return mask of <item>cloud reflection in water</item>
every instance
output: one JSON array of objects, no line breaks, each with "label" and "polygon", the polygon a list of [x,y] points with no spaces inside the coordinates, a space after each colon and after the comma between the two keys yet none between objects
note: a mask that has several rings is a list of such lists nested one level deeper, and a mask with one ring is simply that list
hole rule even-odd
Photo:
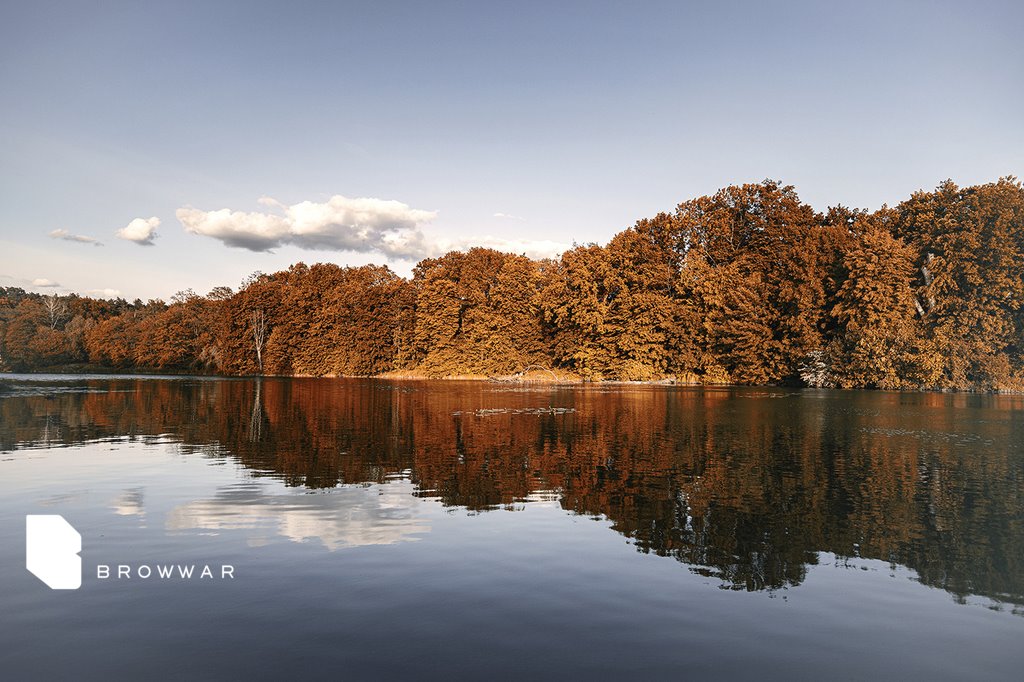
[{"label": "cloud reflection in water", "polygon": [[174,508],[167,516],[166,526],[169,531],[203,530],[208,531],[246,530],[251,532],[249,539],[251,545],[265,545],[273,534],[298,543],[316,539],[331,551],[347,547],[394,544],[398,542],[419,540],[416,536],[430,532],[431,526],[420,510],[424,502],[413,495],[414,486],[412,482],[402,479],[379,484],[340,487],[325,493],[307,494],[268,494],[266,485],[248,482],[221,488],[213,498],[194,501]]}]

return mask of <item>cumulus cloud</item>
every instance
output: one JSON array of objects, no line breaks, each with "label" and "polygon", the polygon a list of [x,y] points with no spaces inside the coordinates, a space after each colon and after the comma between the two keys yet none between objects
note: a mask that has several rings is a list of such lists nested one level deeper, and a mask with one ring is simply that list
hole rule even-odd
[{"label": "cumulus cloud", "polygon": [[[557,257],[571,245],[547,240],[508,239],[488,236],[460,239],[451,239],[432,236],[422,230],[420,225],[432,221],[437,215],[436,211],[419,210],[397,201],[372,198],[352,198],[336,195],[325,202],[306,201],[288,206],[270,197],[259,197],[258,204],[270,210],[250,212],[237,211],[226,208],[210,211],[187,207],[179,208],[175,215],[187,232],[216,239],[228,246],[262,253],[287,244],[310,250],[330,250],[378,253],[388,258],[403,260],[415,260],[479,246],[540,258]],[[514,215],[494,214],[498,217],[524,220]]]},{"label": "cumulus cloud", "polygon": [[74,242],[92,244],[96,246],[102,246],[102,243],[96,239],[88,236],[72,234],[67,229],[55,229],[49,233],[50,238]]},{"label": "cumulus cloud", "polygon": [[61,286],[60,284],[51,280],[44,278],[37,278],[33,279],[31,285],[35,287],[48,288],[56,288]]},{"label": "cumulus cloud", "polygon": [[372,198],[351,198],[335,195],[325,202],[305,201],[288,206],[269,197],[259,198],[258,203],[277,212],[246,212],[227,209],[206,211],[191,207],[181,207],[175,214],[187,232],[216,239],[228,246],[256,251],[268,251],[285,244],[311,250],[335,250],[378,253],[397,258],[416,258],[428,246],[419,226],[434,219],[437,212],[415,209],[397,201]]},{"label": "cumulus cloud", "polygon": [[157,236],[156,231],[161,222],[158,217],[153,216],[149,218],[134,218],[127,226],[117,231],[117,236],[122,239],[134,242],[140,245],[149,246],[153,245],[153,241]]}]

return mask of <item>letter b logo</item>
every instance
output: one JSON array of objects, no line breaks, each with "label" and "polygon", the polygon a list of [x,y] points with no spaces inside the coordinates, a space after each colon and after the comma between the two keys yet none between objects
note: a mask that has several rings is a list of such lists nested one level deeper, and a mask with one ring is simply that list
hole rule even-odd
[{"label": "letter b logo", "polygon": [[81,559],[78,555],[82,548],[81,536],[61,515],[26,515],[26,568],[52,589],[78,589],[81,585]]}]

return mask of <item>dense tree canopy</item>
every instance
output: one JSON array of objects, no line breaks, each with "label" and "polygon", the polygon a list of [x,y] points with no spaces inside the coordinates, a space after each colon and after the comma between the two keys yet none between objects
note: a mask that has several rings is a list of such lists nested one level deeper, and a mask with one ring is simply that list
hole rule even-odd
[{"label": "dense tree canopy", "polygon": [[1000,390],[1024,386],[1024,186],[1010,176],[989,184],[960,189],[949,180],[896,206],[871,212],[836,206],[821,214],[800,201],[795,189],[772,180],[724,188],[713,195],[694,199],[618,233],[607,245],[576,245],[557,260],[534,261],[523,256],[477,248],[419,262],[410,281],[381,266],[298,265],[274,274],[254,273],[236,292],[221,286],[204,297],[184,290],[167,303],[32,294],[16,288],[0,289],[0,366],[9,370],[88,367],[235,374],[369,375],[399,370],[428,376],[507,375],[538,366],[589,379],[646,380],[668,378],[706,383],[789,384],[859,388]]}]

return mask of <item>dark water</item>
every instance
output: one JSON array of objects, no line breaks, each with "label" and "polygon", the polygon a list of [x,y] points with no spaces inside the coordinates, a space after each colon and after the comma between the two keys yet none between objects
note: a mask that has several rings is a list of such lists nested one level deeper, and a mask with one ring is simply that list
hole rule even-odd
[{"label": "dark water", "polygon": [[[6,382],[0,405],[0,678],[291,678],[309,675],[347,678],[656,678],[1021,679],[1024,672],[1024,401],[1021,397],[634,386],[537,388],[477,383],[358,380],[36,379]],[[78,591],[52,591],[24,569],[25,514],[61,514],[83,535],[83,585]],[[97,579],[98,565],[210,564],[216,579]],[[221,564],[233,565],[235,579],[218,579]]]}]

